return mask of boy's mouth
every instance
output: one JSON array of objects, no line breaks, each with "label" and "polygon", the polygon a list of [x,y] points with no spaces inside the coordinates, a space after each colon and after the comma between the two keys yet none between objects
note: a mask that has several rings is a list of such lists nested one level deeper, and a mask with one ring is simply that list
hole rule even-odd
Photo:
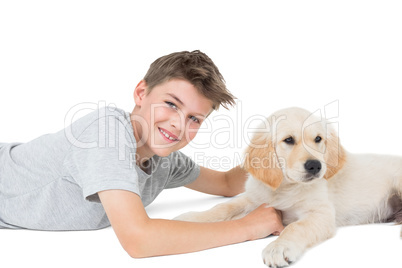
[{"label": "boy's mouth", "polygon": [[171,142],[178,141],[179,141],[178,137],[174,135],[166,130],[161,128],[158,128],[159,131],[165,139]]}]

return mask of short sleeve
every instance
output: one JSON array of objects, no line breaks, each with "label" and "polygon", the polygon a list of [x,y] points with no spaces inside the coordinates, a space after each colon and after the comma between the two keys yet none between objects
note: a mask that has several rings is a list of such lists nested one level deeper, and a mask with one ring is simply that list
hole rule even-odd
[{"label": "short sleeve", "polygon": [[[89,201],[100,202],[97,192],[115,189],[131,191],[141,196],[139,188],[138,175],[135,168],[135,161],[136,145],[130,121],[121,113],[116,112],[110,112],[102,116],[89,116],[76,123],[84,130],[76,137],[69,137],[69,140],[72,144],[64,162],[65,167],[74,182],[78,184],[82,189],[84,198]],[[82,120],[92,121],[87,123],[82,121]],[[83,124],[86,128],[82,128]]]},{"label": "short sleeve", "polygon": [[195,181],[198,177],[200,173],[200,166],[197,164],[190,158],[181,152],[178,151],[171,154],[169,157],[171,157],[170,162],[171,160],[172,165],[170,177],[168,184],[167,183],[166,188],[174,188],[187,185]]}]

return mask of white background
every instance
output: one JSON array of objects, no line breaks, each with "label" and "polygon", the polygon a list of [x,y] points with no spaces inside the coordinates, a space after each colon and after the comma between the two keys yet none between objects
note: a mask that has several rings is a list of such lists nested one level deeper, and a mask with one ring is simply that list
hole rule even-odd
[{"label": "white background", "polygon": [[[246,146],[241,135],[247,119],[256,114],[267,116],[275,110],[291,106],[299,106],[314,112],[335,101],[339,114],[337,118],[341,140],[345,148],[352,152],[368,152],[386,154],[401,154],[402,145],[401,102],[399,92],[402,88],[402,4],[398,1],[165,1],[2,1],[0,5],[0,142],[28,141],[40,135],[58,131],[64,127],[64,119],[70,107],[83,102],[113,104],[127,111],[133,108],[132,92],[136,85],[144,76],[151,62],[163,55],[176,51],[200,49],[212,58],[225,78],[228,87],[238,99],[239,105],[229,111],[222,109],[209,117],[215,131],[205,131],[194,140],[197,144],[210,142],[216,146],[201,149],[191,145],[183,150],[200,164],[224,171],[236,163],[235,159]],[[55,266],[142,267],[176,266],[215,267],[226,265],[233,267],[264,267],[259,254],[274,237],[190,254],[136,260],[129,258],[120,246],[111,228],[90,232],[45,232],[0,230],[0,260],[10,267],[34,266],[51,267]],[[399,227],[386,224],[341,228],[336,237],[310,250],[294,267],[352,267],[401,266],[402,242],[399,238]],[[166,190],[147,210],[151,217],[170,218],[189,210],[203,210],[227,199],[204,195],[184,189]],[[220,119],[224,117],[233,119],[233,126]]]}]

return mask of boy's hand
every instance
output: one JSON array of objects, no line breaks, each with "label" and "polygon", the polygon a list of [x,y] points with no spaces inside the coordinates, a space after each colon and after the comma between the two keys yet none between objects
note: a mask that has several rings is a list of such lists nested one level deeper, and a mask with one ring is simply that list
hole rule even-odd
[{"label": "boy's hand", "polygon": [[270,235],[278,235],[283,231],[284,227],[282,223],[282,213],[274,208],[270,207],[266,204],[263,204],[240,220],[246,227],[248,231],[249,236],[249,240],[253,240],[262,238],[266,237]]}]

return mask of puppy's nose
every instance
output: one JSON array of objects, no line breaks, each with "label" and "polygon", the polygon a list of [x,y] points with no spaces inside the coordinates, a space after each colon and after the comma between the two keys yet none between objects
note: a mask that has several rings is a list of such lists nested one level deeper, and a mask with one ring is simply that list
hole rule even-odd
[{"label": "puppy's nose", "polygon": [[321,167],[321,162],[317,160],[310,160],[306,161],[305,165],[304,165],[307,172],[313,175],[315,175],[320,172],[322,165]]}]

